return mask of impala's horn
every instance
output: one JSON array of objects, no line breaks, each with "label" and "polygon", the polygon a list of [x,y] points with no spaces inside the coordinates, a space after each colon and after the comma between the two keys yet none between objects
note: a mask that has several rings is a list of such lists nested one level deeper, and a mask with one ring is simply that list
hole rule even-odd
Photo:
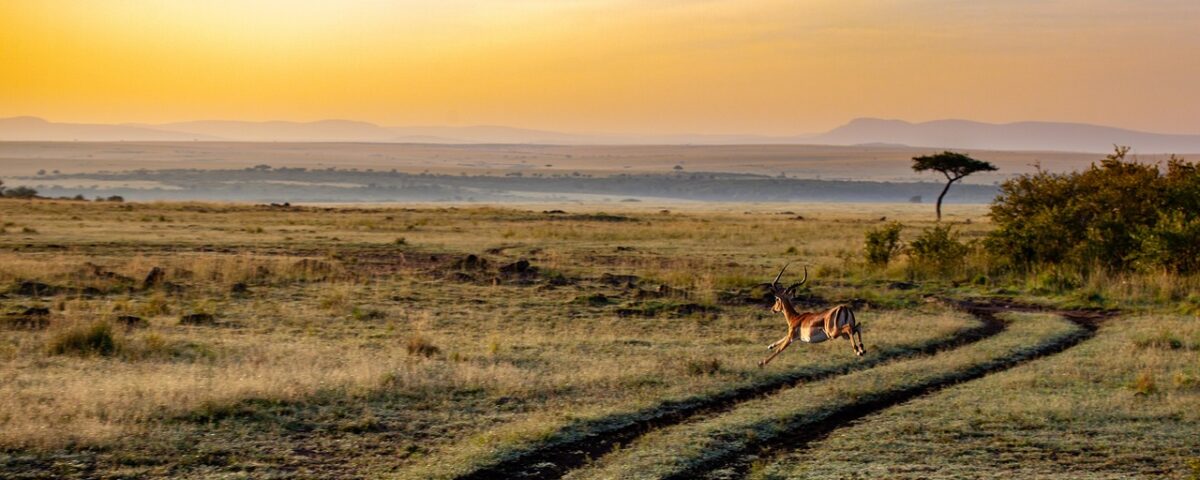
[{"label": "impala's horn", "polygon": [[787,264],[785,264],[777,276],[771,283],[771,284],[773,288],[778,288],[779,284],[779,280],[780,280],[784,272],[790,263],[790,262]]},{"label": "impala's horn", "polygon": [[803,279],[799,282],[792,285],[785,290],[789,292],[794,292],[795,289],[802,285],[806,283],[808,276],[807,269],[807,265],[804,268],[804,275]]}]

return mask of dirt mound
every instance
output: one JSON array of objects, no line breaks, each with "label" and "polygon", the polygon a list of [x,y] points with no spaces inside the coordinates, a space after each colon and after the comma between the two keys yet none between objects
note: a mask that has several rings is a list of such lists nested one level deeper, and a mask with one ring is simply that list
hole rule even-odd
[{"label": "dirt mound", "polygon": [[131,315],[121,315],[114,318],[116,323],[121,325],[128,329],[141,328],[149,327],[149,323],[144,319],[140,317]]},{"label": "dirt mound", "polygon": [[599,282],[610,285],[627,288],[635,288],[640,280],[640,277],[633,275],[628,275],[612,274],[606,272],[599,277]]},{"label": "dirt mound", "polygon": [[52,296],[66,291],[61,287],[54,286],[34,281],[23,281],[11,292],[15,294],[26,296]]},{"label": "dirt mound", "polygon": [[40,330],[49,326],[49,322],[50,309],[43,307],[28,307],[21,311],[16,313],[11,313],[0,318],[0,323],[9,328],[27,330]]},{"label": "dirt mound", "polygon": [[537,273],[537,267],[532,266],[530,262],[524,259],[522,259],[517,261],[500,267],[498,270],[501,274],[510,275],[531,275]]},{"label": "dirt mound", "polygon": [[461,270],[486,270],[488,267],[488,261],[474,254],[470,254],[462,258],[451,263],[448,268],[451,268]]}]

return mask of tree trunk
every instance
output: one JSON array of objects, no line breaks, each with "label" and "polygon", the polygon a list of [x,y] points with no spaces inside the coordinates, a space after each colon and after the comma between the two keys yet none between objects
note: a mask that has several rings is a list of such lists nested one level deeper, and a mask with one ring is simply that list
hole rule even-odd
[{"label": "tree trunk", "polygon": [[957,177],[949,180],[939,196],[938,196],[936,204],[936,209],[937,221],[940,222],[942,214],[941,215],[941,210],[943,199],[953,182],[957,180]]}]

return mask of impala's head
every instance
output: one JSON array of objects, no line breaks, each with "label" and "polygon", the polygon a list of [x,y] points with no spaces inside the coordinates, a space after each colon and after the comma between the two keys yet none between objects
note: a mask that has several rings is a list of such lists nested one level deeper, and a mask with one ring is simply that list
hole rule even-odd
[{"label": "impala's head", "polygon": [[785,307],[785,302],[790,302],[795,293],[796,288],[804,284],[808,280],[807,267],[804,268],[804,278],[799,282],[791,285],[785,288],[782,287],[779,282],[784,272],[789,264],[785,264],[775,279],[770,284],[765,284],[771,291],[775,298],[772,311],[776,313],[783,312]]}]

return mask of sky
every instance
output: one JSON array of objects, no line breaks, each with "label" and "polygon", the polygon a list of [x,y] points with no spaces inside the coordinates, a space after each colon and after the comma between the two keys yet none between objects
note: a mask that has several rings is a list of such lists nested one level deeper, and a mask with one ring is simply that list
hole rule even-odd
[{"label": "sky", "polygon": [[436,0],[4,0],[0,2],[0,117],[31,115],[64,122],[151,123],[205,119],[282,120],[354,119],[386,125],[498,125],[593,133],[726,133],[784,135],[824,131],[862,116],[924,121],[951,117],[993,122],[1032,120],[1085,122],[1167,133],[1200,133],[1200,0]]}]

